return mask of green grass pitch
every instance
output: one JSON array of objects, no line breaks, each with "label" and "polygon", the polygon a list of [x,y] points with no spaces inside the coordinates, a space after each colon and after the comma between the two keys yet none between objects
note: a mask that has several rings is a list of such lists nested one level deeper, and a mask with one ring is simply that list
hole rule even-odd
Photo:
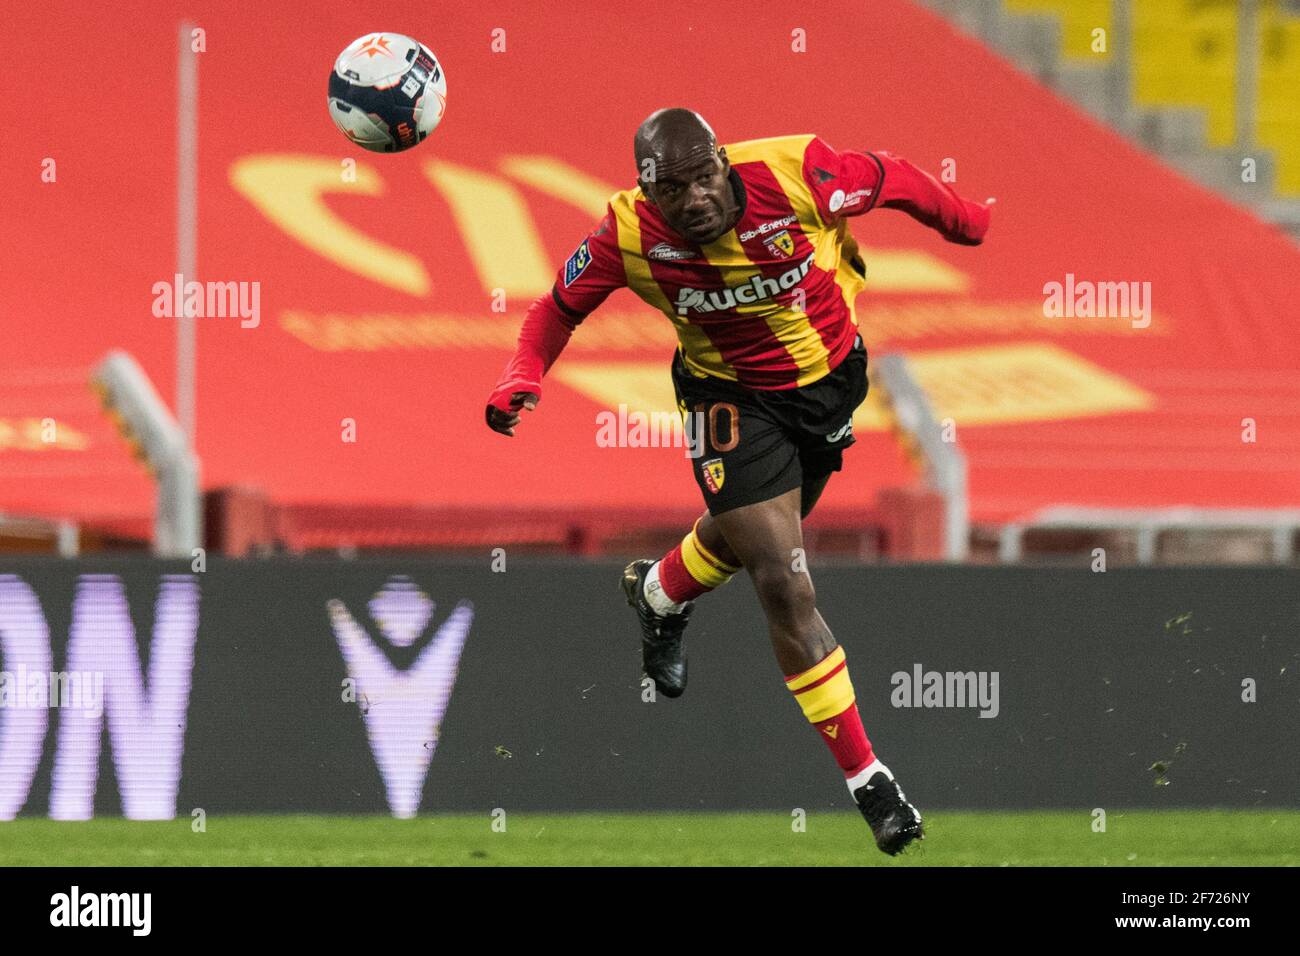
[{"label": "green grass pitch", "polygon": [[79,866],[422,865],[742,865],[1039,866],[1300,865],[1300,811],[1111,811],[1105,832],[1093,832],[1091,812],[934,812],[927,817],[928,839],[904,856],[893,860],[876,851],[863,821],[852,813],[808,815],[804,832],[794,832],[791,816],[775,813],[506,815],[504,832],[494,832],[490,816],[425,816],[406,821],[382,817],[258,816],[208,817],[205,832],[193,832],[189,818],[168,822],[137,822],[106,818],[76,823],[27,818],[0,824],[0,859],[7,865]]}]

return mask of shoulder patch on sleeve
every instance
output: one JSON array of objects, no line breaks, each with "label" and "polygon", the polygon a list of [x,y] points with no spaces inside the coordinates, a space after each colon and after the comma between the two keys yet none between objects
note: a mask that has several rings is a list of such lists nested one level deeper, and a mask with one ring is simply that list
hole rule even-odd
[{"label": "shoulder patch on sleeve", "polygon": [[584,240],[566,262],[564,273],[564,284],[566,288],[576,280],[590,264],[592,260],[588,245],[588,240]]}]

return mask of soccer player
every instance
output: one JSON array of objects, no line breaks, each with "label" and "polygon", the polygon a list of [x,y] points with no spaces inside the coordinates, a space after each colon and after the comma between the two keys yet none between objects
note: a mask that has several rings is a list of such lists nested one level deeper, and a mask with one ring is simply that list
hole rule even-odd
[{"label": "soccer player", "polygon": [[923,835],[921,817],[873,750],[860,719],[844,653],[817,610],[813,583],[800,560],[801,520],[810,512],[853,439],[851,416],[867,395],[866,352],[858,332],[853,301],[864,286],[865,269],[846,219],[877,209],[899,209],[956,244],[979,245],[989,225],[989,206],[963,199],[951,188],[890,152],[836,151],[815,135],[786,136],[718,146],[712,129],[698,114],[681,108],[651,113],[634,136],[639,186],[611,196],[605,216],[560,268],[552,290],[532,303],[522,325],[515,354],[487,401],[487,425],[512,436],[523,411],[537,408],[542,380],[580,322],[616,289],[625,285],[674,324],[680,342],[670,369],[679,405],[688,419],[703,422],[692,467],[707,509],[679,544],[659,561],[637,560],[625,569],[622,586],[639,619],[644,667],[661,694],[677,698],[685,689],[687,673],[683,634],[695,601],[745,568],[756,590],[788,689],[832,752],[880,850],[893,855]]}]

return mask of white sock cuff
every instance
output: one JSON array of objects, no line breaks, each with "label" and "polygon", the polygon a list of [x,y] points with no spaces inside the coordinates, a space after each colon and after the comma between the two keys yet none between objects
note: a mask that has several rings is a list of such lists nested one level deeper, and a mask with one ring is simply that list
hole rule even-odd
[{"label": "white sock cuff", "polygon": [[662,615],[677,613],[682,610],[684,604],[671,601],[664,592],[659,579],[659,569],[662,562],[657,560],[645,577],[644,594],[647,601],[655,612]]}]

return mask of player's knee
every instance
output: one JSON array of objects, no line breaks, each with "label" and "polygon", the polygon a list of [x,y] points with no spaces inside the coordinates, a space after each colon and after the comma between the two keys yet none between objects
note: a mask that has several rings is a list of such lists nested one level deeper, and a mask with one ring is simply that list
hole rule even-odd
[{"label": "player's knee", "polygon": [[815,593],[809,575],[805,572],[796,571],[781,563],[764,565],[752,571],[754,585],[762,604],[769,616],[781,622],[796,625],[811,616],[815,610]]}]

